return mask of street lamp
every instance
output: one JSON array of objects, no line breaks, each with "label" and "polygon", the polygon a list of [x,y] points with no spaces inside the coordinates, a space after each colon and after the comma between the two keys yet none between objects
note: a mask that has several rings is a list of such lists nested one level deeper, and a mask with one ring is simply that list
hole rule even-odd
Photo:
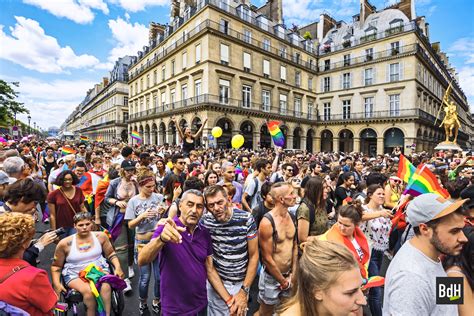
[{"label": "street lamp", "polygon": [[36,136],[36,122],[34,122],[34,133]]},{"label": "street lamp", "polygon": [[31,117],[29,114],[27,118],[28,120],[28,131],[30,135],[31,133],[31,126],[30,125]]}]

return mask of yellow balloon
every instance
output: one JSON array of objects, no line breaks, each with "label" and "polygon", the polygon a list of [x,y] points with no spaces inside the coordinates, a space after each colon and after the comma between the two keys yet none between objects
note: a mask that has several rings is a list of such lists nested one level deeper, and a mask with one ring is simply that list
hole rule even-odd
[{"label": "yellow balloon", "polygon": [[245,140],[243,136],[239,134],[233,136],[231,143],[231,144],[234,149],[238,149],[243,145]]},{"label": "yellow balloon", "polygon": [[213,137],[218,138],[222,136],[223,132],[221,128],[217,126],[213,128],[211,132],[212,136],[215,136]]}]

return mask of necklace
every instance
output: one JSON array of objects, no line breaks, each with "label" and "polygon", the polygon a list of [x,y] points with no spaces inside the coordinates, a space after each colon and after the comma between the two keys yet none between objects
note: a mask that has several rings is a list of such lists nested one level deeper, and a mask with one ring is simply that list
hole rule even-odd
[{"label": "necklace", "polygon": [[85,252],[91,248],[92,247],[91,242],[84,242],[86,243],[78,244],[78,248],[80,252]]}]

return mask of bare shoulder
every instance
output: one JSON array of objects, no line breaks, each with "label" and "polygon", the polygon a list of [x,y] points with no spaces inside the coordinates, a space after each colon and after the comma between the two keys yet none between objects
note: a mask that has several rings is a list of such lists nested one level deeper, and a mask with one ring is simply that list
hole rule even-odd
[{"label": "bare shoulder", "polygon": [[61,240],[60,240],[57,246],[57,250],[65,250],[70,248],[72,244],[73,236],[69,236],[65,238]]},{"label": "bare shoulder", "polygon": [[100,242],[103,243],[108,240],[108,239],[107,235],[103,232],[93,232]]}]

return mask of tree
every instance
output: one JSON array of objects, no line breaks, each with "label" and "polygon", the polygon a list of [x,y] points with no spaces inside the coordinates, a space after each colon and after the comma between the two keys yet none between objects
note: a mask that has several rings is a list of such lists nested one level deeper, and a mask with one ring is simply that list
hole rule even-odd
[{"label": "tree", "polygon": [[[16,114],[25,113],[29,113],[29,110],[20,102],[16,101],[19,93],[4,80],[0,79],[0,125],[6,125],[8,121],[12,121]],[[16,87],[20,87],[18,82],[12,82],[11,84]]]},{"label": "tree", "polygon": [[311,40],[312,38],[311,33],[308,31],[307,30],[303,36],[303,38],[307,40]]}]

